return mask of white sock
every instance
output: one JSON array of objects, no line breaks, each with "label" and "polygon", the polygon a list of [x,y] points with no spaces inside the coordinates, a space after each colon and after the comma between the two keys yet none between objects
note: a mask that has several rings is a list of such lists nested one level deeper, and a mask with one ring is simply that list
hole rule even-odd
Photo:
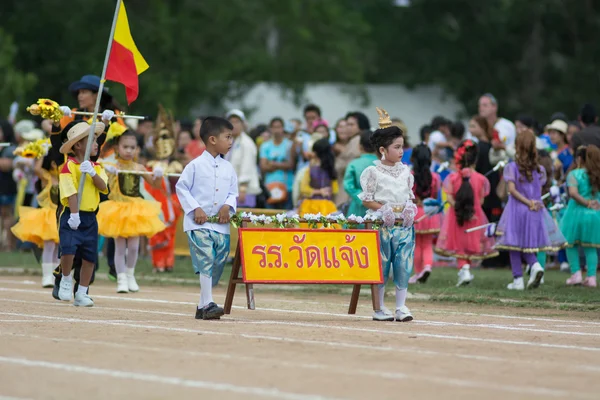
[{"label": "white sock", "polygon": [[385,286],[381,285],[380,287],[379,285],[379,294],[380,310],[381,310],[385,307],[384,302],[385,290]]},{"label": "white sock", "polygon": [[400,289],[396,287],[396,309],[398,309],[404,306],[405,306],[405,302],[407,294],[407,289]]},{"label": "white sock", "polygon": [[80,285],[77,290],[77,294],[87,294],[88,287]]},{"label": "white sock", "polygon": [[65,274],[63,273],[62,279],[66,281],[64,282],[72,282],[72,276],[71,274],[67,275],[63,275]]},{"label": "white sock", "polygon": [[199,306],[201,309],[210,303],[213,302],[212,291],[212,277],[207,276],[200,274],[200,280],[201,294]]}]

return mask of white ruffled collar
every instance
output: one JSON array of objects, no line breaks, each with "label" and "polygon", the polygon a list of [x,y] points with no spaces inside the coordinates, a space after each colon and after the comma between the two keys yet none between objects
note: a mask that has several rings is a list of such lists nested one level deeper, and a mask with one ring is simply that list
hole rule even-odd
[{"label": "white ruffled collar", "polygon": [[376,168],[377,169],[383,173],[390,175],[396,178],[401,175],[401,173],[407,169],[407,166],[405,165],[401,162],[399,162],[392,166],[389,166],[384,164],[379,160],[375,160],[374,164]]}]

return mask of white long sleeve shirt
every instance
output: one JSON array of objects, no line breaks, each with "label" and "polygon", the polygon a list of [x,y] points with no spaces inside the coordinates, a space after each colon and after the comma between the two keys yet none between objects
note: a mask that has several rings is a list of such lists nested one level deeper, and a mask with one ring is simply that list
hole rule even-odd
[{"label": "white long sleeve shirt", "polygon": [[210,217],[218,214],[223,205],[228,205],[234,213],[237,206],[238,188],[237,177],[233,166],[220,156],[213,157],[208,151],[204,151],[201,155],[189,163],[184,169],[176,185],[176,192],[184,212],[184,231],[204,229],[212,230],[224,234],[230,234],[230,224],[223,224],[207,223],[200,225],[194,221],[194,210],[200,208]]},{"label": "white long sleeve shirt", "polygon": [[261,193],[261,190],[259,182],[259,173],[257,165],[257,148],[254,142],[246,133],[242,132],[238,138],[234,142],[228,159],[229,159],[237,174],[239,185],[247,185],[247,193],[253,195],[257,195]]}]

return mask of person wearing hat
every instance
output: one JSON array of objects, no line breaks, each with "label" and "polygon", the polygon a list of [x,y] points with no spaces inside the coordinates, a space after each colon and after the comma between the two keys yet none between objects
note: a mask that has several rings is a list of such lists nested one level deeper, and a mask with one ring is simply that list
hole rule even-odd
[{"label": "person wearing hat", "polygon": [[[94,303],[87,293],[97,259],[98,229],[96,214],[100,201],[100,193],[107,194],[108,190],[107,184],[108,178],[102,166],[85,158],[90,126],[87,122],[72,122],[65,127],[67,140],[59,149],[60,153],[68,155],[68,160],[62,167],[59,178],[60,201],[63,207],[59,221],[59,237],[62,273],[58,294],[59,300],[70,301],[73,297],[72,278],[70,274],[73,266],[73,262],[76,254],[81,254],[82,264],[78,289],[75,295],[74,306],[92,307]],[[95,134],[91,154],[97,154],[98,146],[95,140],[104,131],[105,127],[100,121],[95,127]],[[82,192],[78,193],[79,182],[82,174],[86,174]]]},{"label": "person wearing hat", "polygon": [[556,154],[557,154],[556,158],[560,163],[564,174],[566,174],[573,162],[574,158],[568,143],[567,136],[568,124],[564,121],[556,119],[544,128],[549,134],[551,142],[557,147]]},{"label": "person wearing hat", "polygon": [[233,126],[232,132],[234,140],[231,150],[225,157],[232,165],[238,178],[238,188],[239,192],[238,203],[238,207],[255,208],[257,197],[261,192],[259,180],[259,173],[256,162],[258,154],[257,148],[254,142],[245,132],[246,122],[245,114],[241,110],[233,109],[226,114],[226,117]]}]

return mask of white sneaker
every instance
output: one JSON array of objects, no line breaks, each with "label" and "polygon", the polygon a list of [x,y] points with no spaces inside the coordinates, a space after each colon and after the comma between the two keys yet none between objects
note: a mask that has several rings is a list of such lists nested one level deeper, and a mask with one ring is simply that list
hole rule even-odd
[{"label": "white sneaker", "polygon": [[118,274],[117,275],[117,293],[129,293],[129,289],[128,278],[126,273],[120,273]]},{"label": "white sneaker", "polygon": [[403,306],[397,309],[396,308],[395,316],[395,320],[399,322],[408,322],[413,320],[413,317],[410,311],[407,306]]},{"label": "white sneaker", "polygon": [[527,284],[527,289],[532,289],[536,288],[540,285],[544,275],[544,271],[540,264],[536,262],[536,263],[532,265],[531,270],[530,277]]},{"label": "white sneaker", "polygon": [[385,314],[389,316],[393,316],[393,314],[388,308],[383,305],[381,305],[380,308],[381,311]]},{"label": "white sneaker", "polygon": [[394,321],[394,316],[390,314],[391,315],[386,314],[381,310],[380,310],[373,313],[373,320],[376,321]]},{"label": "white sneaker", "polygon": [[563,272],[570,272],[570,264],[569,266],[568,262],[564,262],[560,264],[560,271]]},{"label": "white sneaker", "polygon": [[54,277],[51,273],[51,275],[46,275],[42,277],[42,287],[45,288],[53,288],[54,286]]},{"label": "white sneaker", "polygon": [[458,275],[458,282],[456,286],[458,287],[469,284],[474,278],[474,275],[470,273],[470,267],[469,265],[465,265],[459,270]]},{"label": "white sneaker", "polygon": [[518,277],[520,278],[514,278],[514,281],[511,283],[507,285],[507,289],[512,290],[524,290],[524,282],[522,277]]},{"label": "white sneaker", "polygon": [[71,301],[73,297],[72,279],[68,281],[63,277],[60,282],[59,290],[58,295],[59,299],[63,301]]},{"label": "white sneaker", "polygon": [[80,293],[76,293],[75,296],[74,306],[85,307],[90,307],[94,306],[94,303],[90,296],[87,294]]},{"label": "white sneaker", "polygon": [[133,269],[128,269],[127,276],[128,288],[130,292],[138,292],[140,288],[139,287],[135,278]]}]

